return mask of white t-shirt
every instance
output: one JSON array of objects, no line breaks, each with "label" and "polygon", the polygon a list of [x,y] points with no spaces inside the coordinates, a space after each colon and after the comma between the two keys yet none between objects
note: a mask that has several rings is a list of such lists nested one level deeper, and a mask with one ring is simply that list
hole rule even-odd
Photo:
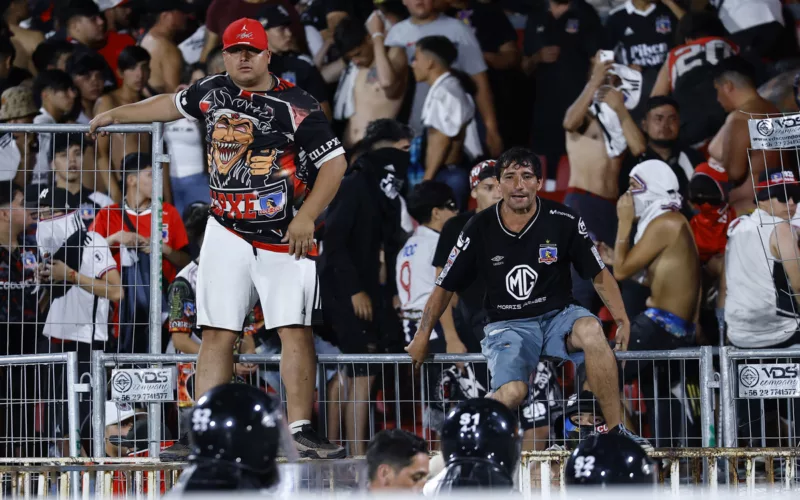
[{"label": "white t-shirt", "polygon": [[312,58],[316,57],[316,56],[323,46],[324,42],[323,38],[320,32],[314,27],[310,25],[305,25],[304,28],[308,48]]},{"label": "white t-shirt", "polygon": [[799,319],[797,313],[800,309],[792,296],[778,292],[777,282],[782,281],[788,287],[788,279],[781,263],[773,257],[770,248],[770,238],[776,224],[785,223],[782,219],[775,217],[757,208],[752,214],[737,218],[729,225],[725,259],[725,274],[727,289],[725,305],[725,318],[728,328],[728,336],[733,346],[745,348],[758,348],[774,346],[788,340],[798,328]]},{"label": "white t-shirt", "polygon": [[202,173],[205,167],[204,154],[201,132],[198,122],[193,122],[185,118],[166,123],[164,136],[170,157],[170,177],[181,178]]},{"label": "white t-shirt", "polygon": [[429,297],[435,285],[436,276],[436,269],[432,264],[433,258],[440,234],[430,228],[419,225],[397,256],[396,267],[396,278],[398,293],[401,303],[401,311],[406,312],[422,312]]},{"label": "white t-shirt", "polygon": [[[53,133],[38,133],[39,150],[33,172],[34,173],[32,183],[40,183],[45,181],[47,174],[51,169],[50,155],[53,147],[52,141]],[[33,123],[36,124],[57,124],[55,118],[51,115],[43,107],[39,109],[40,114],[35,117]]]},{"label": "white t-shirt", "polygon": [[178,47],[186,64],[190,65],[196,63],[200,60],[201,53],[205,43],[206,31],[205,25],[201,25],[193,34],[178,45]]},{"label": "white t-shirt", "polygon": [[[441,35],[446,37],[455,44],[458,50],[458,58],[452,67],[463,71],[470,75],[474,75],[486,71],[487,67],[479,44],[470,27],[460,21],[448,16],[441,15],[435,20],[426,24],[414,24],[411,18],[402,21],[393,26],[386,36],[385,45],[389,47],[402,47],[406,50],[409,66],[414,57],[416,42],[422,38],[432,35]],[[413,104],[409,125],[419,133],[422,129],[421,113],[423,104],[429,88],[426,83],[418,82],[415,89]]]},{"label": "white t-shirt", "polygon": [[784,26],[785,23],[782,12],[781,0],[711,0],[710,3],[718,9],[718,16],[727,31],[732,34],[753,27],[777,21]]},{"label": "white t-shirt", "polygon": [[432,127],[451,138],[456,137],[466,126],[464,148],[468,155],[470,160],[482,155],[482,148],[474,119],[476,110],[474,101],[470,95],[466,93],[457,78],[450,73],[445,73],[438,78],[430,88],[424,101],[422,109],[422,123],[424,127]]},{"label": "white t-shirt", "polygon": [[[83,342],[104,341],[108,339],[109,300],[93,294],[73,284],[63,296],[54,299],[51,303],[43,333],[47,337]],[[106,240],[96,232],[90,231],[87,236],[78,271],[82,275],[100,279],[109,271],[116,269],[116,263]]]}]

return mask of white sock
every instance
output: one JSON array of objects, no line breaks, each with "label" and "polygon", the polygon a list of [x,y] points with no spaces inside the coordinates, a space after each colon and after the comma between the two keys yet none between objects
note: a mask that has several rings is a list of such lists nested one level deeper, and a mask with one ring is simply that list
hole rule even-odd
[{"label": "white sock", "polygon": [[291,434],[294,434],[300,431],[304,425],[310,425],[312,421],[308,420],[299,420],[290,424],[289,427]]},{"label": "white sock", "polygon": [[556,191],[557,183],[556,185],[556,180],[550,179],[546,179],[544,185],[544,191],[547,192],[551,192]]}]

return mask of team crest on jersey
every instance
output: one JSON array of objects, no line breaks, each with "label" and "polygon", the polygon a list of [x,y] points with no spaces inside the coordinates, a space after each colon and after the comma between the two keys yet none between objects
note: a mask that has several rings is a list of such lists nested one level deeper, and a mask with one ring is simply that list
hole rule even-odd
[{"label": "team crest on jersey", "polygon": [[545,245],[540,245],[538,262],[543,264],[550,265],[558,261],[558,254],[557,245],[551,244],[547,241]]},{"label": "team crest on jersey", "polygon": [[37,260],[35,255],[29,251],[25,251],[22,256],[23,270],[36,270],[38,266]]},{"label": "team crest on jersey", "polygon": [[87,203],[82,203],[79,208],[79,216],[84,220],[92,220],[95,216],[95,209],[93,204]]},{"label": "team crest on jersey", "polygon": [[285,80],[294,85],[297,85],[297,77],[295,72],[288,71],[281,74],[281,79]]},{"label": "team crest on jersey", "polygon": [[194,303],[188,301],[183,303],[183,315],[187,317],[191,317],[196,315],[196,307]]},{"label": "team crest on jersey", "polygon": [[567,33],[574,34],[578,33],[579,29],[579,20],[577,19],[568,19],[566,22],[565,30]]},{"label": "team crest on jersey", "polygon": [[655,28],[657,33],[662,34],[666,34],[671,33],[672,29],[671,24],[671,19],[667,16],[661,16],[656,19],[655,24]]},{"label": "team crest on jersey", "polygon": [[259,215],[263,215],[269,218],[273,218],[281,212],[282,212],[286,205],[286,193],[282,191],[278,191],[259,197],[259,209],[258,211]]},{"label": "team crest on jersey", "polygon": [[166,244],[169,242],[169,226],[167,223],[163,223],[162,226],[162,230],[161,234],[162,238],[162,242]]}]

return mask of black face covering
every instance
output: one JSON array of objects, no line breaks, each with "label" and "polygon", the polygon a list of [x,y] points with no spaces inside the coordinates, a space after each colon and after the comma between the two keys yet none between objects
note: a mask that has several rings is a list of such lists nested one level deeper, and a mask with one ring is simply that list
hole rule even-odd
[{"label": "black face covering", "polygon": [[373,170],[373,174],[378,175],[383,179],[388,178],[399,194],[401,192],[407,175],[410,162],[410,156],[409,152],[390,147],[386,147],[370,151],[362,156]]},{"label": "black face covering", "polygon": [[650,138],[650,141],[654,144],[660,147],[666,147],[671,149],[675,148],[677,144],[677,140],[660,139],[656,139]]}]

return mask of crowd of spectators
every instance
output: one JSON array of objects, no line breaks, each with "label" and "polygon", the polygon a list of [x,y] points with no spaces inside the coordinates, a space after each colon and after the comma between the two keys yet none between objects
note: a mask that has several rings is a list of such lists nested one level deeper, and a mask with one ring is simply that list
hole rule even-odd
[{"label": "crowd of spectators", "polygon": [[[541,194],[573,207],[621,286],[628,316],[660,325],[652,337],[631,343],[631,350],[728,343],[740,347],[781,347],[798,341],[796,291],[800,291],[800,265],[785,253],[798,248],[793,232],[760,233],[773,258],[766,259],[756,236],[737,236],[772,221],[777,229],[794,217],[797,158],[774,151],[749,151],[748,116],[798,111],[799,51],[795,29],[796,3],[776,0],[298,0],[5,0],[0,2],[0,122],[11,124],[87,124],[97,113],[188,87],[206,76],[224,72],[220,39],[226,26],[242,16],[258,19],[266,28],[272,53],[270,72],[312,94],[331,121],[347,151],[350,166],[337,197],[319,222],[320,257],[317,262],[322,307],[314,333],[318,353],[397,353],[410,341],[428,293],[470,211],[488,208],[500,199],[491,159],[512,146],[530,147],[544,164]],[[90,351],[197,353],[201,342],[194,297],[198,257],[210,204],[205,134],[197,123],[184,118],[164,125],[164,146],[171,160],[163,165],[163,193],[152,193],[151,135],[142,132],[93,137],[81,134],[12,132],[0,134],[0,303],[0,355],[78,351],[80,375],[88,372]],[[352,454],[363,454],[371,432],[368,405],[386,374],[373,364],[326,366],[328,421],[324,434],[333,442],[348,440]],[[57,447],[35,451],[20,445],[22,435],[65,437],[63,410],[18,405],[0,415],[6,456],[65,452]],[[481,297],[466,293],[450,306],[437,330],[443,353],[480,352]],[[556,406],[555,369],[543,362],[531,380],[532,402],[520,411],[532,422],[531,446],[542,450],[553,439],[543,422]],[[152,237],[160,237],[163,255],[163,346],[149,346],[149,260]],[[21,400],[64,399],[63,373],[54,371],[49,387],[18,382],[33,375],[27,367],[3,368],[0,395]],[[432,377],[430,401],[457,393],[469,397],[484,396],[488,384],[475,367],[460,365]],[[278,334],[261,328],[258,305],[244,327],[238,352],[280,352]],[[574,299],[602,317],[603,306],[589,282],[574,274]],[[276,373],[240,363],[236,375],[281,391]],[[661,189],[669,207],[651,214],[637,205],[636,192]],[[178,367],[181,406],[192,405],[192,365]],[[152,195],[163,198],[161,235],[151,234]],[[644,417],[642,435],[655,434],[652,410],[639,406]],[[662,377],[660,392],[697,383]],[[111,426],[122,421],[121,411],[106,412]],[[84,423],[92,410],[82,402],[80,415]],[[177,410],[169,425],[179,437]],[[426,416],[425,427],[436,430],[435,418]],[[234,122],[224,134],[238,133]]]}]

